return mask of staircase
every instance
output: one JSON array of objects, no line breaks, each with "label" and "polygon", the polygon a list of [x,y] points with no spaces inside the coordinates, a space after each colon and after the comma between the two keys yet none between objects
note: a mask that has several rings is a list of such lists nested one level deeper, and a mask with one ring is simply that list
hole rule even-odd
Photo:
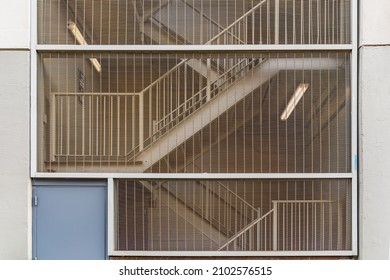
[{"label": "staircase", "polygon": [[239,246],[243,251],[301,251],[330,250],[333,246],[329,240],[325,240],[323,235],[325,227],[327,229],[331,227],[332,223],[325,213],[338,204],[336,201],[326,200],[273,200],[272,207],[266,214],[262,215],[252,221],[219,247],[218,251],[225,251],[233,250]]},{"label": "staircase", "polygon": [[[143,172],[175,148],[171,145],[166,146],[168,138],[161,139],[169,130],[173,130],[169,134],[188,132],[184,138],[180,134],[178,144],[182,143],[213,120],[214,116],[207,120],[208,114],[203,106],[205,103],[221,104],[230,98],[228,105],[220,109],[220,115],[235,103],[238,102],[250,92],[249,88],[242,94],[233,98],[237,100],[232,102],[233,86],[238,86],[250,80],[246,75],[250,72],[252,68],[260,64],[261,60],[244,58],[239,60],[229,59],[222,59],[222,63],[216,59],[199,60],[193,59],[184,59],[140,92],[131,94],[99,93],[52,93],[51,102],[51,120],[50,159],[54,165],[72,162],[76,163],[81,160],[85,163],[99,162],[106,165],[110,169],[110,162],[117,162],[113,168],[117,170],[122,165],[132,164],[123,171]],[[94,105],[96,96],[104,98],[103,110],[108,100],[113,103],[121,103],[120,97],[129,95],[129,96],[138,104],[138,115],[139,129],[137,137],[138,144],[124,155],[110,151],[103,146],[102,150],[94,152],[87,143],[81,143],[82,147],[71,147],[78,142],[72,139],[70,143],[64,143],[63,139],[59,139],[60,134],[69,134],[74,128],[66,127],[74,125],[67,120],[61,120],[64,112],[72,112],[75,108],[63,108],[61,112],[56,108],[57,104],[72,106],[82,100],[93,107],[102,105]],[[165,25],[169,24],[163,15],[175,6],[186,7],[199,15],[199,24],[212,26],[216,35],[204,44],[227,43],[234,41],[244,45],[246,41],[234,35],[237,27],[244,23],[246,19],[258,10],[260,6],[269,0],[264,0],[257,4],[231,24],[225,28],[206,16],[185,0],[167,0],[161,2],[161,6],[155,8],[148,14],[142,14],[141,10],[137,8],[137,1],[133,1],[143,36],[152,39],[157,37],[166,39],[167,44],[173,43],[172,39],[185,35],[179,30],[172,30]],[[185,71],[185,67],[189,67],[199,74],[205,80],[206,86],[183,102],[172,108],[167,114],[145,125],[141,123],[145,118],[144,108],[148,105],[145,100],[154,98],[158,94],[160,89],[172,82],[171,78],[181,71]],[[191,132],[191,126],[186,125],[176,126],[181,122],[198,121],[200,116],[203,120],[201,124],[196,124],[195,130]],[[149,148],[154,145],[159,138],[162,146],[162,153],[156,156],[156,150]],[[93,131],[98,128],[85,125],[82,134],[89,131]],[[257,88],[262,83],[252,83],[251,90]],[[208,105],[207,109],[214,109],[213,106]],[[103,124],[103,130],[109,127]],[[86,167],[85,171],[93,171]],[[197,117],[188,118],[193,115],[197,115]],[[180,12],[181,17],[186,15]],[[241,84],[235,84],[240,80]],[[266,69],[261,72],[265,73]],[[171,5],[174,1],[175,5]]]},{"label": "staircase", "polygon": [[[170,186],[164,185],[164,183],[154,186],[147,182],[142,182],[142,184],[152,190],[152,194],[155,198],[156,204],[155,208],[150,209],[150,213],[149,215],[152,225],[157,225],[162,221],[160,220],[170,219],[166,217],[162,217],[163,215],[168,216],[172,215],[176,219],[180,218],[181,223],[187,223],[192,232],[197,232],[197,235],[203,235],[202,239],[206,239],[212,242],[214,250],[218,248],[219,244],[227,242],[227,237],[215,226],[209,218],[204,216],[194,205],[189,204],[189,199],[185,200],[177,193],[179,188],[174,188]],[[164,236],[160,234],[151,234],[151,236],[158,236],[159,240],[161,238],[166,240],[179,239],[178,237],[172,238],[169,233]],[[159,242],[152,239],[150,243],[157,243]]]},{"label": "staircase", "polygon": [[[325,59],[321,58],[315,59],[297,58],[276,58],[264,60],[244,60],[240,62],[220,77],[221,78],[211,85],[211,91],[206,87],[180,105],[174,110],[156,122],[156,132],[144,140],[145,141],[127,155],[127,160],[141,163],[142,170],[146,170],[206,126],[256,89],[267,82],[280,71],[285,70],[308,69],[319,70],[333,68],[337,68],[339,63],[334,59]],[[236,87],[242,89],[237,92]],[[259,77],[255,79],[252,77]]]},{"label": "staircase", "polygon": [[334,245],[332,240],[325,236],[334,223],[329,215],[333,211],[337,211],[341,215],[340,202],[329,200],[274,200],[270,203],[271,208],[262,213],[221,182],[217,181],[199,182],[188,185],[184,182],[152,182],[141,181],[142,185],[150,191],[154,202],[148,212],[149,229],[148,246],[153,250],[188,250],[197,251],[201,250],[234,251],[301,251],[330,250]]},{"label": "staircase", "polygon": [[[62,93],[52,93],[51,109],[52,129],[53,135],[51,141],[50,158],[52,162],[61,162],[64,157],[66,164],[73,160],[93,161],[109,165],[114,162],[112,168],[117,170],[121,164],[127,172],[145,172],[167,155],[251,93],[266,83],[281,71],[302,69],[319,70],[327,70],[339,67],[341,62],[330,58],[261,58],[255,59],[245,58],[236,60],[226,59],[222,62],[211,58],[204,60],[184,59],[140,92],[134,94],[138,103],[138,121],[146,120],[144,109],[148,104],[144,100],[153,100],[170,78],[188,66],[207,82],[205,86],[159,118],[149,119],[148,125],[139,124],[138,129],[138,145],[125,154],[115,155],[111,153],[95,154],[84,147],[73,153],[64,154],[56,150],[56,131],[67,128],[56,129],[55,124],[60,115],[56,113],[56,104],[77,104],[78,94]],[[272,239],[277,240],[278,207],[283,202],[274,202],[274,207],[263,215],[254,207],[222,183],[217,181],[207,184],[197,181],[197,186],[192,193],[188,193],[183,186],[168,187],[162,183],[156,186],[143,182],[143,185],[155,195],[159,205],[178,215],[182,220],[189,224],[198,232],[213,242],[215,248],[219,250],[259,250],[271,245],[267,243],[267,234],[275,235]],[[167,27],[173,25],[168,22],[170,9],[192,9],[193,13],[199,13],[199,25],[206,24],[212,38],[203,44],[221,43],[226,44],[245,44],[245,40],[237,35],[237,28],[263,4],[265,0],[256,5],[228,26],[224,27],[204,15],[188,2],[181,0],[167,0],[149,14],[138,14],[137,18],[141,24],[143,37],[170,45],[182,39],[187,44],[194,43],[190,40],[201,35],[186,36],[185,32],[178,24],[174,30]],[[120,103],[120,95],[113,93],[101,95]],[[84,103],[93,104],[94,94],[83,94]],[[160,218],[159,214],[152,209],[150,215],[156,219]],[[272,244],[274,250],[278,250],[278,242]],[[174,206],[168,201],[175,201]],[[67,102],[60,101],[65,97]],[[177,5],[170,5],[173,1]],[[73,96],[74,100],[69,101]]]},{"label": "staircase", "polygon": [[[136,171],[143,172],[152,166],[228,110],[252,92],[267,82],[280,71],[303,69],[324,70],[340,66],[338,60],[323,58],[319,59],[307,58],[272,58],[270,59],[242,59],[238,61],[229,61],[221,66],[218,60],[207,59],[207,63],[193,59],[184,60],[171,69],[141,92],[141,99],[151,98],[168,77],[188,65],[207,80],[207,85],[198,92],[186,100],[160,119],[154,120],[154,124],[148,124],[153,127],[153,132],[148,137],[144,137],[143,126],[140,126],[140,136],[145,140],[126,155],[126,161],[137,163]],[[205,15],[201,11],[185,0],[172,0],[164,2],[160,9],[156,9],[147,15],[140,17],[146,27],[142,30],[143,34],[151,39],[156,38],[159,43],[163,37],[166,44],[177,44],[177,38],[187,38],[186,44],[192,44],[191,39],[198,36],[187,36],[183,26],[169,22],[169,14],[176,14],[180,16],[174,20],[180,22],[185,22],[185,9],[191,9],[192,14],[199,13],[198,23],[200,27],[207,25],[210,34],[216,34],[204,44],[222,43],[227,44],[246,44],[244,40],[234,34],[239,34],[236,28],[249,17],[253,15],[267,0],[261,1],[225,28]],[[183,13],[177,13],[177,9],[183,10]],[[219,69],[228,69],[220,73]],[[243,89],[238,92],[236,88]]]},{"label": "staircase", "polygon": [[[141,183],[151,192],[154,200],[154,208],[150,209],[150,213],[149,217],[151,224],[156,225],[169,219],[168,216],[175,220],[179,219],[185,226],[189,232],[196,232],[197,235],[203,235],[202,240],[209,240],[212,244],[212,250],[217,250],[221,245],[226,243],[240,231],[248,227],[258,215],[258,210],[221,182],[217,181],[203,182],[197,181],[188,187],[185,182],[177,182],[173,185],[166,182],[153,183],[142,181]],[[150,242],[155,244],[159,242],[154,239],[168,239],[173,238],[166,233],[162,233],[155,229]],[[234,248],[240,250],[240,243]]]},{"label": "staircase", "polygon": [[[266,83],[280,71],[304,69],[319,70],[327,70],[337,68],[342,63],[335,59],[327,58],[260,58],[224,59],[220,60],[211,58],[206,60],[184,59],[166,72],[140,92],[131,94],[123,93],[53,93],[50,104],[51,108],[50,168],[66,165],[68,172],[72,170],[73,163],[80,170],[93,172],[89,165],[98,162],[110,169],[126,172],[144,172],[209,124],[262,85]],[[64,116],[64,112],[72,112],[75,108],[56,108],[57,104],[64,106],[74,106],[81,100],[98,113],[99,107],[106,111],[106,103],[121,104],[123,96],[129,96],[136,105],[131,109],[137,112],[136,119],[138,130],[134,134],[132,144],[128,146],[118,147],[126,141],[115,140],[119,143],[116,148],[106,148],[105,143],[95,143],[100,149],[91,150],[91,143],[77,141],[68,137],[65,141],[61,135],[67,135],[77,128],[67,126],[77,126],[77,121],[61,120]],[[166,109],[163,113],[155,116],[150,111],[151,100],[156,103],[164,102],[162,92],[169,90],[169,85],[175,82],[173,77],[185,72],[187,68],[193,69],[201,78],[205,85],[198,91]],[[152,40],[156,36],[178,36],[185,35],[181,29],[170,30],[164,25],[169,25],[163,13],[169,13],[169,9],[180,7],[185,7],[199,13],[189,2],[182,0],[162,1],[162,5],[146,15],[138,14],[137,18],[141,22],[151,24],[150,28],[142,28],[141,32]],[[225,28],[206,16],[199,14],[199,22],[213,27],[213,32],[218,33],[204,44],[210,44],[230,42],[236,40],[242,44],[246,41],[234,35],[239,33],[236,29],[259,9],[267,1],[263,0],[254,6],[235,21]],[[103,119],[103,124],[89,125],[84,123],[83,131],[77,133],[85,138],[92,139],[96,135],[86,135],[102,129],[104,142],[110,142],[109,138],[113,135],[112,129],[113,125],[105,124]],[[118,126],[127,122],[126,116],[112,115],[109,119],[117,118]],[[97,96],[101,96],[103,104],[98,104]],[[128,149],[126,153],[121,152],[124,148]],[[174,96],[180,92],[172,92]],[[103,125],[103,129],[96,126]],[[179,13],[184,18],[185,14]],[[148,107],[150,112],[145,112]]]},{"label": "staircase", "polygon": [[[151,146],[165,144],[163,154],[167,154],[176,147],[169,147],[168,143],[178,141],[179,145],[189,137],[181,137],[177,139],[177,131],[181,135],[191,135],[202,129],[209,122],[203,123],[197,128],[188,126],[189,123],[195,123],[206,117],[210,122],[216,117],[206,116],[208,108],[204,108],[195,119],[188,118],[212,99],[229,87],[236,81],[244,76],[252,68],[259,64],[260,60],[243,59],[237,63],[228,61],[221,65],[218,60],[207,59],[207,62],[191,59],[187,59],[178,64],[169,71],[167,76],[184,66],[188,66],[207,79],[207,86],[154,124],[155,132],[139,146],[128,154],[130,161],[143,162],[143,169],[147,169],[160,159],[148,161],[149,157],[161,157],[161,150],[158,151],[159,155],[155,155],[156,151],[149,149]],[[184,186],[164,188],[164,196],[171,196],[171,198],[180,200],[181,204],[180,213],[186,217],[190,217],[192,213],[196,213],[197,217],[192,223],[195,229],[201,228],[204,232],[203,225],[207,225],[206,231],[210,233],[208,237],[216,244],[225,243],[227,238],[233,236],[237,228],[237,221],[244,224],[238,226],[243,229],[257,214],[257,210],[220,182],[205,185],[200,181],[196,181],[197,187],[192,193],[187,193]],[[148,15],[143,16],[140,25],[144,26],[142,33],[152,40],[169,45],[181,41],[187,44],[193,44],[193,41],[187,41],[196,36],[186,36],[185,31],[178,29],[172,30],[166,26],[172,26],[169,21],[169,13],[185,16],[185,13],[176,13],[176,9],[183,9],[188,8],[199,15],[198,21],[192,21],[201,26],[208,25],[212,26],[212,39],[203,43],[210,44],[219,38],[218,32],[229,40],[224,43],[235,41],[244,44],[245,42],[211,19],[186,1],[176,0],[167,1],[161,5],[161,9],[156,9]],[[162,81],[158,80],[143,91],[147,92],[160,85]],[[170,135],[161,140],[167,134],[175,135],[175,141],[170,141]],[[228,104],[227,108],[222,108],[221,114],[234,104]],[[162,204],[168,197],[160,197]],[[179,127],[175,125],[180,122],[184,123]],[[221,73],[219,69],[229,69]],[[173,1],[177,5],[170,5]],[[231,219],[235,213],[235,219]],[[234,229],[232,222],[236,224]],[[219,104],[214,102],[214,106]],[[225,98],[229,98],[228,94]]]}]

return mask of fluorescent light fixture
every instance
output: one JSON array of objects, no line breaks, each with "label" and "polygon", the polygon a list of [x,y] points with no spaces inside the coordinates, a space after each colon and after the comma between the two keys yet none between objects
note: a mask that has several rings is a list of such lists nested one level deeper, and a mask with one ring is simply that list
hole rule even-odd
[{"label": "fluorescent light fixture", "polygon": [[293,95],[289,101],[285,109],[281,115],[281,120],[286,121],[295,108],[297,104],[298,104],[304,93],[305,93],[309,86],[309,84],[301,83],[296,89]]},{"label": "fluorescent light fixture", "polygon": [[90,60],[96,71],[100,73],[102,69],[100,64],[98,60],[95,58],[90,58]]},{"label": "fluorescent light fixture", "polygon": [[87,41],[86,43],[85,39],[80,31],[76,25],[73,21],[69,20],[68,23],[68,29],[71,31],[75,38],[77,42],[81,45],[87,45]]},{"label": "fluorescent light fixture", "polygon": [[[79,45],[87,45],[87,43],[85,39],[75,23],[73,21],[69,20],[68,23],[68,28],[71,32],[75,38]],[[90,58],[90,60],[92,64],[96,71],[100,73],[102,69],[100,64],[98,60],[95,58]]]}]

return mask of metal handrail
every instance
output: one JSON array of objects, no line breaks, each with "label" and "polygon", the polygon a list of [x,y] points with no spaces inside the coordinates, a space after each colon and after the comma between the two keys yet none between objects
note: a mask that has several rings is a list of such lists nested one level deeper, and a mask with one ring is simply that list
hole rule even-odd
[{"label": "metal handrail", "polygon": [[[277,216],[277,205],[280,204],[285,204],[304,203],[308,204],[309,203],[313,204],[320,203],[333,203],[336,201],[328,200],[273,200],[272,202],[273,208],[264,215],[254,220],[244,228],[242,229],[229,239],[226,243],[221,246],[218,250],[219,251],[225,248],[251,229],[257,224],[268,216],[272,213]],[[277,229],[275,217],[273,222],[274,224],[274,236],[276,236],[276,232],[275,232]],[[275,247],[276,238],[274,241],[274,248],[278,247],[276,245]]]},{"label": "metal handrail", "polygon": [[239,22],[244,19],[250,15],[258,8],[266,2],[270,0],[263,0],[248,11],[240,17],[237,19],[222,31],[211,39],[206,43],[204,44],[210,44],[217,39],[222,35],[227,32],[234,26]]},{"label": "metal handrail", "polygon": [[221,182],[219,181],[216,182],[221,186],[229,193],[235,196],[236,197],[247,206],[253,211],[257,212],[258,214],[258,209],[255,208],[249,203],[244,199],[242,198],[237,194],[232,191],[226,186]]},{"label": "metal handrail", "polygon": [[[178,123],[201,108],[202,105],[211,100],[243,76],[250,65],[253,65],[253,62],[247,59],[242,59],[229,69],[219,76],[215,82],[209,83],[196,94],[180,104],[165,116],[158,118],[157,133],[149,133],[153,136],[146,135],[146,140],[144,136],[143,126],[139,126],[139,138],[136,140],[138,144],[133,143],[131,150],[126,150],[117,155],[106,155],[109,156],[115,156],[126,161],[131,161],[144,149],[144,145],[149,146],[158,138],[166,133]],[[139,93],[53,93],[53,98],[60,96],[110,96],[138,96],[139,104],[140,107],[144,105],[143,98],[145,94],[155,94],[154,88],[159,85],[182,66],[186,64],[191,59],[189,58],[181,61],[157,79],[150,84]],[[217,38],[226,34],[230,34],[230,29],[244,18],[249,15],[265,1],[262,1],[236,20],[236,21],[220,32],[205,44],[211,43]],[[60,153],[56,153],[56,149],[53,147],[52,156],[79,156],[77,155],[71,155]],[[138,117],[143,118],[144,112],[140,109]],[[53,144],[56,139],[55,134],[51,140]],[[53,115],[55,111],[53,108]],[[80,156],[86,156],[85,154]]]},{"label": "metal handrail", "polygon": [[[192,96],[179,106],[163,118],[157,123],[158,131],[143,141],[146,148],[154,141],[166,133],[178,123],[178,120],[181,121],[196,111],[200,109],[202,105],[208,102],[207,97],[207,87],[204,87],[196,94]],[[248,66],[255,64],[259,60],[244,60],[238,62],[227,71],[216,81],[211,85],[212,89],[210,93],[210,100],[214,98],[238,79],[242,77],[246,70]],[[89,92],[85,93],[65,92],[55,92],[51,93],[53,97],[68,96],[87,96],[91,97],[102,96],[112,97],[127,96],[140,96],[140,93],[113,93],[107,92],[101,93]],[[130,151],[126,153],[115,155],[111,155],[130,162],[141,150],[140,144],[138,144]],[[55,156],[89,156],[87,155],[80,155],[55,153]],[[91,154],[90,156],[95,156]]]},{"label": "metal handrail", "polygon": [[[159,130],[143,141],[147,143],[151,139],[155,140],[157,136],[157,138],[163,135],[174,126],[170,127],[171,125],[175,123],[178,119],[183,118],[183,120],[201,107],[197,105],[202,105],[209,101],[206,95],[207,91],[207,87],[203,87],[198,93],[194,95],[188,100],[183,103],[159,121],[157,123],[157,127],[159,127]],[[237,79],[236,75],[244,72],[245,68],[258,62],[256,60],[252,60],[241,68],[240,70],[230,77],[225,80],[224,79],[219,79],[211,85],[213,88],[210,93],[211,97],[210,100],[214,99],[216,96],[233,83]],[[198,98],[200,98],[189,107],[187,103]],[[231,73],[226,71],[221,77],[225,77]],[[217,83],[222,80],[225,82],[217,84]],[[241,61],[235,65],[241,64],[243,62]],[[235,70],[234,65],[231,69]],[[145,144],[144,148],[148,147]],[[169,123],[166,121],[170,119]],[[175,114],[177,115],[172,118]],[[243,76],[239,77],[242,78]]]},{"label": "metal handrail", "polygon": [[225,244],[221,246],[218,250],[219,251],[223,249],[229,245],[249,230],[258,223],[264,219],[272,213],[273,213],[275,209],[272,209],[264,215],[254,220],[244,228],[242,229],[228,240]]},{"label": "metal handrail", "polygon": [[171,3],[170,2],[173,0],[166,0],[166,2],[161,4],[160,6],[156,7],[151,11],[149,11],[151,12],[145,15],[144,13],[142,16],[143,21],[145,22],[150,19],[150,18],[154,16],[154,14],[163,8],[167,5]]},{"label": "metal handrail", "polygon": [[[205,188],[213,195],[219,200],[223,203],[218,204],[220,208],[218,210],[226,213],[231,209],[236,211],[236,213],[240,213],[246,222],[243,226],[245,229],[247,226],[247,220],[251,221],[259,215],[259,210],[255,208],[247,202],[236,193],[233,192],[228,188],[220,182],[216,181],[220,187],[221,185],[224,190],[215,190],[212,184],[211,186],[202,183],[201,181],[195,181],[203,188],[198,188],[194,191],[199,191]],[[171,193],[186,204],[185,205],[189,207],[202,216],[202,218],[208,221],[215,227],[221,229],[225,229],[225,233],[228,238],[230,236],[235,233],[229,225],[231,220],[226,221],[219,219],[219,215],[213,215],[213,211],[208,211],[206,206],[200,207],[196,202],[192,201],[192,197],[186,196],[182,197],[177,192]],[[237,199],[237,204],[230,199],[233,195],[233,199]],[[203,213],[204,210],[207,213]]]},{"label": "metal handrail", "polygon": [[[243,15],[215,36],[205,43],[205,45],[211,44],[212,42],[224,34],[229,31],[229,29],[246,17],[248,16],[255,10],[263,4],[269,0],[263,0],[263,1],[256,5]],[[182,65],[186,63],[188,59],[184,59],[178,64],[172,68],[144,89],[141,91],[141,95],[142,94],[147,91],[155,85],[159,83],[160,81],[171,73],[173,72]]]},{"label": "metal handrail", "polygon": [[[181,61],[155,81],[145,88],[140,92],[140,106],[144,106],[141,104],[143,101],[143,97],[146,92],[150,92],[152,95],[152,89],[167,77],[176,71],[178,68],[187,63],[188,59],[186,59]],[[230,31],[229,30],[243,19],[252,14],[254,11],[268,0],[264,0],[259,3],[252,8],[223,30],[215,36],[205,43],[205,45],[209,45],[215,40]],[[153,135],[147,139],[143,139],[144,129],[141,124],[140,128],[140,134],[139,152],[145,148],[145,143],[150,142],[149,146],[156,136],[161,135],[161,131],[158,131],[158,133],[153,133]],[[212,89],[213,94],[221,91],[221,85],[213,83],[213,86],[217,86]],[[181,112],[179,111],[183,109],[183,104],[175,109],[175,113]],[[210,83],[206,89],[206,93],[209,94],[211,87]],[[185,116],[189,111],[180,114],[179,118]],[[134,148],[132,152],[131,150],[127,155],[134,154],[135,156]],[[229,79],[228,79],[221,84],[224,86]],[[143,115],[143,111],[144,110],[140,111],[140,115]],[[164,125],[165,129],[170,126]],[[167,115],[162,119],[166,119],[164,121],[167,119]],[[174,112],[173,112],[170,113],[171,117]],[[222,77],[226,77],[225,73]],[[210,98],[210,94],[206,100]],[[195,107],[191,106],[191,110]],[[168,124],[171,125],[172,121]],[[187,104],[185,100],[184,104]],[[141,119],[144,116],[140,116]],[[158,122],[161,124],[161,120]],[[202,92],[203,88],[200,92]],[[177,118],[174,119],[177,120]]]},{"label": "metal handrail", "polygon": [[[198,13],[203,17],[216,26],[220,29],[224,30],[225,28],[208,16],[203,13],[197,8],[191,4],[189,3],[185,0],[180,0],[185,3],[184,4],[188,6],[192,9]],[[238,37],[233,33],[229,32],[230,37],[231,36],[238,41],[242,42],[240,43],[246,43],[242,39]]]},{"label": "metal handrail", "polygon": [[[203,92],[207,91],[207,86],[203,88],[197,93],[188,99],[183,103],[175,109],[172,111],[157,123],[159,125],[160,123],[164,123],[164,119],[169,118],[171,114],[172,115],[178,111],[183,107],[187,108],[187,103],[189,103],[202,95]],[[228,70],[221,76],[220,76],[218,80],[213,83],[212,84],[211,86],[215,88],[211,91],[215,91],[216,88],[218,88],[213,86],[218,85],[218,87],[225,84],[227,80],[222,79],[224,78],[233,70],[243,62],[241,61],[239,62],[233,66]],[[224,83],[222,84],[217,83],[222,80],[224,80]],[[203,96],[199,99],[202,100]]]},{"label": "metal handrail", "polygon": [[[227,32],[236,24],[248,16],[255,10],[263,4],[269,0],[263,0],[263,1],[256,5],[235,21],[204,44],[206,45],[210,44],[215,40]],[[184,60],[172,68],[158,79],[141,91],[142,94],[147,91],[155,85],[159,83],[160,81],[178,68],[182,65],[185,64],[188,59],[184,59]]]}]

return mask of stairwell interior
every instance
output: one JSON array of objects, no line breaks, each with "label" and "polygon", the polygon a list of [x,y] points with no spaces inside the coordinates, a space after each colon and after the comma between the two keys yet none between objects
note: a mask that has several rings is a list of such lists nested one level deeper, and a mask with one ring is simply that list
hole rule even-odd
[{"label": "stairwell interior", "polygon": [[[40,172],[57,173],[236,173],[347,173],[351,171],[350,152],[351,95],[350,90],[350,52],[319,50],[279,52],[266,51],[128,52],[43,52],[39,54],[38,109],[38,167]],[[246,180],[244,175],[240,180],[116,180],[116,251],[346,251],[351,249],[351,194],[349,181],[340,179],[324,180]],[[38,1],[42,19],[38,24],[40,44],[75,45],[77,41],[68,29],[69,22],[75,22],[89,45],[207,45],[349,44],[349,17],[350,1],[305,1],[283,0],[248,1],[199,1],[177,0],[141,1],[54,1]],[[281,115],[301,83],[310,85],[286,121]],[[99,73],[89,62],[95,58],[102,65]]]}]

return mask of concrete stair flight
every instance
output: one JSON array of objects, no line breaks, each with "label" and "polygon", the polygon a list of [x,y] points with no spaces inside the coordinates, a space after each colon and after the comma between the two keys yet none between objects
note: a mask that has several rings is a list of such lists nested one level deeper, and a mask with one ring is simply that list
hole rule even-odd
[{"label": "concrete stair flight", "polygon": [[272,58],[256,63],[254,60],[246,62],[238,71],[235,68],[235,80],[228,85],[223,81],[211,91],[211,95],[208,99],[205,88],[197,94],[197,103],[189,107],[174,119],[170,119],[167,117],[161,121],[158,130],[150,139],[146,139],[143,149],[134,153],[129,159],[130,160],[142,163],[136,168],[141,171],[145,171],[191,137],[252,92],[275,76],[279,71],[312,69],[310,70],[323,70],[334,69],[340,66],[340,62],[336,59],[330,58]]}]

